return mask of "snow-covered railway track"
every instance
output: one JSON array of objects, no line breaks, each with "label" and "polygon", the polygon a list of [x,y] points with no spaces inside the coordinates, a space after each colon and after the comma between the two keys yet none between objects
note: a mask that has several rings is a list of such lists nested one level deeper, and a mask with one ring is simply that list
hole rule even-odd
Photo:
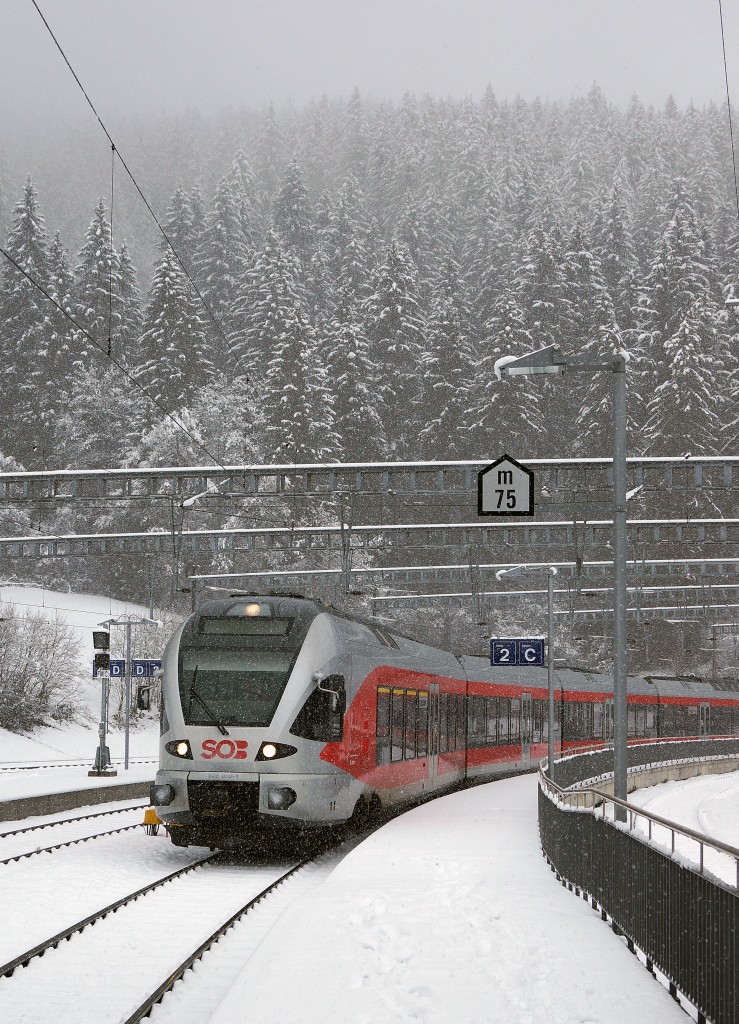
[{"label": "snow-covered railway track", "polygon": [[95,1018],[102,1024],[131,1024],[147,1018],[160,1024],[166,1021],[206,1022],[284,907],[321,882],[359,839],[355,837],[332,848],[304,851],[289,860],[223,853],[212,854],[108,906],[0,967],[0,1020],[22,1020],[28,1024],[79,1024],[79,1006],[95,1007]]},{"label": "snow-covered railway track", "polygon": [[[0,966],[0,979],[10,978],[19,967],[27,967],[34,960],[41,957],[49,950],[57,948],[62,941],[68,940],[88,927],[102,921],[122,908],[130,905],[143,896],[197,869],[223,855],[216,853],[211,853],[200,860],[179,869],[121,898],[67,927],[58,933],[20,954],[7,963]],[[2,993],[0,993],[0,1010],[3,1005]]]},{"label": "snow-covered railway track", "polygon": [[[43,1023],[52,1018],[56,1024],[78,1024],[80,1001],[95,1008],[96,1021],[140,1021],[200,956],[256,904],[304,865],[244,864],[218,852],[99,911],[0,968],[0,1019]],[[53,994],[53,1013],[42,994]]]},{"label": "snow-covered railway track", "polygon": [[[112,809],[71,818],[44,822],[0,834],[0,866],[41,853],[54,851],[91,840],[134,829],[142,824],[142,809],[147,805],[143,803],[123,808]],[[102,831],[95,831],[100,827],[96,819],[107,816],[116,816],[122,824],[115,828]],[[51,834],[45,838],[53,838],[55,842],[42,847],[35,844],[32,837],[41,830],[51,830]]]}]

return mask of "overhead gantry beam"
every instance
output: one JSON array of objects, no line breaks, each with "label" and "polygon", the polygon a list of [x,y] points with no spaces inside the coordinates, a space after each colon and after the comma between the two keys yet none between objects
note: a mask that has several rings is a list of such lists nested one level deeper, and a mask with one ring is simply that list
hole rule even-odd
[{"label": "overhead gantry beam", "polygon": [[[490,458],[476,461],[251,465],[91,469],[0,473],[0,502],[72,501],[79,499],[132,500],[138,499],[183,500],[217,490],[223,498],[263,498],[270,495],[292,496],[303,495],[324,498],[339,494],[396,495],[413,496],[451,494],[468,496],[472,508],[476,500],[477,474],[489,462]],[[637,457],[627,459],[629,486],[655,491],[739,491],[739,456],[687,456],[667,458]],[[525,461],[536,474],[537,487],[576,501],[610,494],[612,485],[612,459],[526,459]]]}]

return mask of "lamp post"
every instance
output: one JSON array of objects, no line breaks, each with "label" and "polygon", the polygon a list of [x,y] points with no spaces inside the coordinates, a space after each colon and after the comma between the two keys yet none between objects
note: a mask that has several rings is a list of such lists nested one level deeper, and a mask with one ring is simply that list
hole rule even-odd
[{"label": "lamp post", "polygon": [[[563,374],[567,372],[583,372],[592,374],[605,371],[613,373],[613,459],[614,509],[613,513],[614,613],[613,641],[614,655],[613,685],[614,693],[614,795],[624,801],[627,796],[627,602],[626,579],[627,552],[626,545],[626,370],[628,355],[622,350],[609,357],[600,359],[582,355],[566,355],[554,344],[520,357],[506,356],[496,362],[495,370],[497,378],[541,374]],[[602,328],[603,333],[620,340],[616,332]]]},{"label": "lamp post", "polygon": [[501,581],[504,577],[515,578],[527,574],[546,573],[548,578],[547,583],[547,650],[548,706],[548,772],[550,779],[554,779],[554,744],[555,722],[554,679],[554,663],[553,640],[554,631],[553,600],[553,579],[557,572],[557,568],[553,566],[545,567],[534,567],[526,565],[521,565],[506,569],[498,570],[495,575],[497,580]]}]

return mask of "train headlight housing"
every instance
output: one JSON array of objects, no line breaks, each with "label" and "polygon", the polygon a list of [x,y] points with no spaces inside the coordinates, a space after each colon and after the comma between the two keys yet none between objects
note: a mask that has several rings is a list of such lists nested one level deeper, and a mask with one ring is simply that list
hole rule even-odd
[{"label": "train headlight housing", "polygon": [[175,797],[175,790],[170,784],[159,784],[153,783],[150,788],[150,803],[154,806],[165,806],[171,804]]},{"label": "train headlight housing", "polygon": [[289,744],[270,742],[263,742],[260,747],[255,759],[257,761],[268,761],[288,757],[297,752],[297,748]]},{"label": "train headlight housing", "polygon": [[269,809],[274,810],[286,810],[296,801],[297,796],[294,790],[288,787],[269,787],[267,794],[267,804]]},{"label": "train headlight housing", "polygon": [[170,741],[165,744],[165,750],[169,753],[176,757],[193,760],[191,747],[188,739],[183,740],[178,740]]}]

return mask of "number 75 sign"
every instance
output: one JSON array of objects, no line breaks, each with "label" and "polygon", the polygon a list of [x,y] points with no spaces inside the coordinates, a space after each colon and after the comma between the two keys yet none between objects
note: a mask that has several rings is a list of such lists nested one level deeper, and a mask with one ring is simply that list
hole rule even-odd
[{"label": "number 75 sign", "polygon": [[478,516],[526,516],[534,514],[534,472],[509,456],[505,455],[478,472]]}]

